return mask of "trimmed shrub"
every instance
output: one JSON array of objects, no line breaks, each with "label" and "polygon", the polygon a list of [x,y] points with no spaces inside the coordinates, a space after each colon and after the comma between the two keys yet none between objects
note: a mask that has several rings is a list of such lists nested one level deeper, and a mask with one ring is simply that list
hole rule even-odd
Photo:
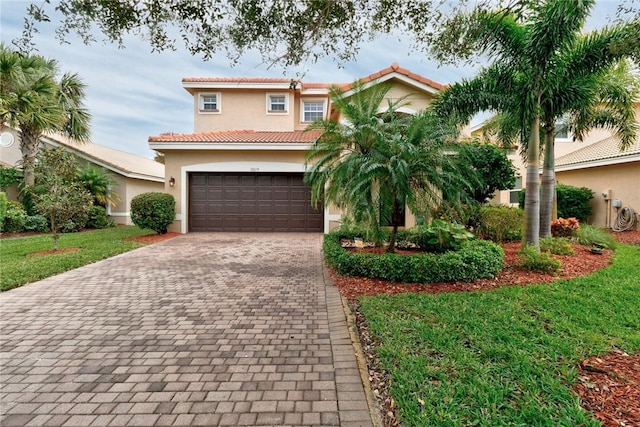
[{"label": "trimmed shrub", "polygon": [[576,233],[576,238],[579,244],[589,246],[594,246],[608,249],[615,250],[617,243],[615,237],[603,229],[592,226],[584,223]]},{"label": "trimmed shrub", "polygon": [[560,272],[562,265],[561,261],[552,258],[550,252],[538,251],[534,245],[524,245],[520,250],[518,256],[518,261],[517,263],[518,267],[531,271],[533,271],[556,275]]},{"label": "trimmed shrub", "polygon": [[540,250],[543,251],[558,255],[570,255],[574,254],[574,251],[569,240],[567,238],[561,237],[554,238],[552,237],[548,237],[540,239]]},{"label": "trimmed shrub", "polygon": [[2,192],[0,192],[0,230],[2,230],[2,225],[3,227],[5,217],[6,217],[8,201],[6,195],[6,193]]},{"label": "trimmed shrub", "polygon": [[26,231],[45,232],[49,232],[49,226],[47,218],[45,216],[38,214],[34,215],[30,215],[26,217],[25,225],[24,227]]},{"label": "trimmed shrub", "polygon": [[134,197],[131,202],[131,217],[134,224],[143,229],[150,229],[155,231],[159,234],[166,234],[169,225],[173,223],[175,218],[175,200],[173,196],[169,194],[157,192],[144,193]]},{"label": "trimmed shrub", "polygon": [[551,232],[554,237],[569,237],[575,234],[575,233],[580,227],[579,221],[575,218],[559,218],[552,221],[551,224]]},{"label": "trimmed shrub", "polygon": [[500,247],[490,242],[481,240],[466,240],[458,251],[452,251],[441,254],[432,254],[428,253],[411,255],[405,255],[389,253],[379,254],[349,252],[342,247],[340,241],[344,236],[338,233],[330,233],[324,237],[323,249],[328,263],[340,274],[384,279],[398,282],[417,283],[429,283],[451,281],[471,281],[481,278],[493,278],[503,268],[504,253]]},{"label": "trimmed shrub", "polygon": [[88,214],[88,220],[85,227],[95,229],[106,228],[111,227],[115,225],[112,221],[108,219],[107,212],[105,208],[101,206],[94,205],[89,209]]},{"label": "trimmed shrub", "polygon": [[502,206],[483,206],[480,210],[480,216],[477,233],[494,242],[500,243],[507,241],[517,240],[521,239],[524,219],[524,211],[521,209],[500,205]]},{"label": "trimmed shrub", "polygon": [[3,225],[3,231],[11,233],[16,233],[23,232],[27,216],[27,215],[21,203],[14,201],[8,201],[6,214]]},{"label": "trimmed shrub", "polygon": [[[576,218],[583,223],[592,212],[592,208],[589,202],[594,197],[594,193],[591,189],[584,187],[575,187],[559,183],[556,187],[557,201],[557,213],[558,217],[567,218]],[[526,198],[525,188],[518,194],[520,208],[524,210],[525,196]]]}]

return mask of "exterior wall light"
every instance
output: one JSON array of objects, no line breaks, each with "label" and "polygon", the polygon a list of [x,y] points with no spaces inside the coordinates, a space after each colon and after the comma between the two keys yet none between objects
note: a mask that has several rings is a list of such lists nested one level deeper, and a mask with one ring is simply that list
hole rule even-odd
[{"label": "exterior wall light", "polygon": [[169,185],[172,189],[175,185],[175,179],[172,175],[169,180]]}]

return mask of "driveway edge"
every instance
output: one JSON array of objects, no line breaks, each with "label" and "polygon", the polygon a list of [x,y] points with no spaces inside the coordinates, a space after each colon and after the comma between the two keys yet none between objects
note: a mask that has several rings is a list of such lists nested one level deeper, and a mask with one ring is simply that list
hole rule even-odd
[{"label": "driveway edge", "polygon": [[[338,402],[341,421],[341,426],[362,426],[364,410],[356,411],[345,409],[355,405],[350,404],[353,399],[365,400],[367,417],[373,427],[383,427],[380,409],[369,384],[367,367],[360,342],[354,315],[349,307],[346,299],[342,297],[330,276],[325,266],[323,272],[327,296],[327,304],[332,347],[336,366],[336,382],[338,390]],[[363,395],[353,390],[346,395],[340,389],[344,382],[355,381],[355,376],[362,389]],[[346,362],[345,356],[352,360],[355,355],[355,369],[349,369],[347,376],[337,376],[341,369],[338,364]],[[348,341],[341,335],[346,331],[348,335]]]}]

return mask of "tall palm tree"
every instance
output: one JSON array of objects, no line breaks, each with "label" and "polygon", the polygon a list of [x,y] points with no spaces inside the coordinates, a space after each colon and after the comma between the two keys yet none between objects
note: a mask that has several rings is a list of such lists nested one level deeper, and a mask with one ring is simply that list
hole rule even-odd
[{"label": "tall palm tree", "polygon": [[314,123],[310,128],[324,132],[307,155],[307,163],[312,163],[305,176],[305,181],[312,186],[312,200],[315,204],[321,199],[347,211],[358,222],[366,224],[374,235],[379,235],[381,210],[389,208],[392,230],[388,250],[394,252],[398,228],[404,220],[404,206],[414,207],[419,195],[421,201],[430,201],[434,206],[444,192],[462,184],[452,158],[446,154],[446,149],[457,135],[455,127],[445,123],[428,109],[414,116],[405,115],[397,112],[403,101],[383,103],[389,87],[381,86],[366,89],[355,83],[354,95],[347,97],[337,88],[330,90],[334,105],[341,114],[341,122],[331,119]]},{"label": "tall palm tree", "polygon": [[[524,237],[523,243],[539,247],[541,203],[539,175],[540,127],[544,127],[547,156],[553,156],[553,140],[555,120],[586,100],[593,102],[596,98],[589,94],[595,86],[586,84],[623,57],[639,54],[631,48],[637,45],[640,29],[637,22],[621,24],[584,36],[580,35],[595,0],[548,0],[540,3],[534,2],[528,3],[526,12],[518,15],[498,12],[490,13],[482,12],[476,15],[477,27],[473,33],[482,52],[489,54],[496,60],[475,78],[452,86],[439,100],[436,107],[441,114],[451,114],[468,120],[473,114],[483,110],[493,110],[497,112],[509,112],[512,122],[519,123],[527,164]],[[548,174],[544,177],[545,193],[545,208],[551,206],[553,178]],[[553,162],[547,161],[547,169],[553,170]]]},{"label": "tall palm tree", "polygon": [[34,168],[41,137],[45,132],[59,132],[78,142],[88,142],[90,115],[83,105],[85,86],[77,74],[65,74],[57,81],[57,62],[37,55],[23,55],[11,50],[4,45],[0,45],[0,114],[3,126],[7,125],[19,129],[21,134],[21,150],[25,184],[32,186],[34,182]]}]

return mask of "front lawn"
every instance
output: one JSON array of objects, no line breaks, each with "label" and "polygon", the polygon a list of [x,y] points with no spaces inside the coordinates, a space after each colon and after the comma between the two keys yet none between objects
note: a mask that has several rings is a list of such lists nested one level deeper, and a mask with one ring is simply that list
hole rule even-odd
[{"label": "front lawn", "polygon": [[532,285],[525,287],[504,287],[493,291],[466,293],[381,295],[360,298],[360,307],[376,341],[381,368],[390,373],[390,393],[398,406],[398,415],[405,426],[585,425],[595,426],[601,423],[580,407],[580,401],[570,388],[578,380],[576,365],[587,356],[601,354],[616,348],[633,353],[640,351],[640,246],[621,245],[612,265],[589,276],[547,285]]},{"label": "front lawn", "polygon": [[59,242],[59,249],[77,247],[81,250],[36,256],[28,256],[36,252],[52,249],[52,239],[50,235],[41,235],[25,237],[7,238],[0,240],[0,290],[4,291],[72,269],[134,249],[144,244],[136,242],[122,240],[127,238],[141,236],[155,233],[149,230],[142,230],[135,226],[128,226],[95,230],[78,233],[70,233],[61,235]]}]

